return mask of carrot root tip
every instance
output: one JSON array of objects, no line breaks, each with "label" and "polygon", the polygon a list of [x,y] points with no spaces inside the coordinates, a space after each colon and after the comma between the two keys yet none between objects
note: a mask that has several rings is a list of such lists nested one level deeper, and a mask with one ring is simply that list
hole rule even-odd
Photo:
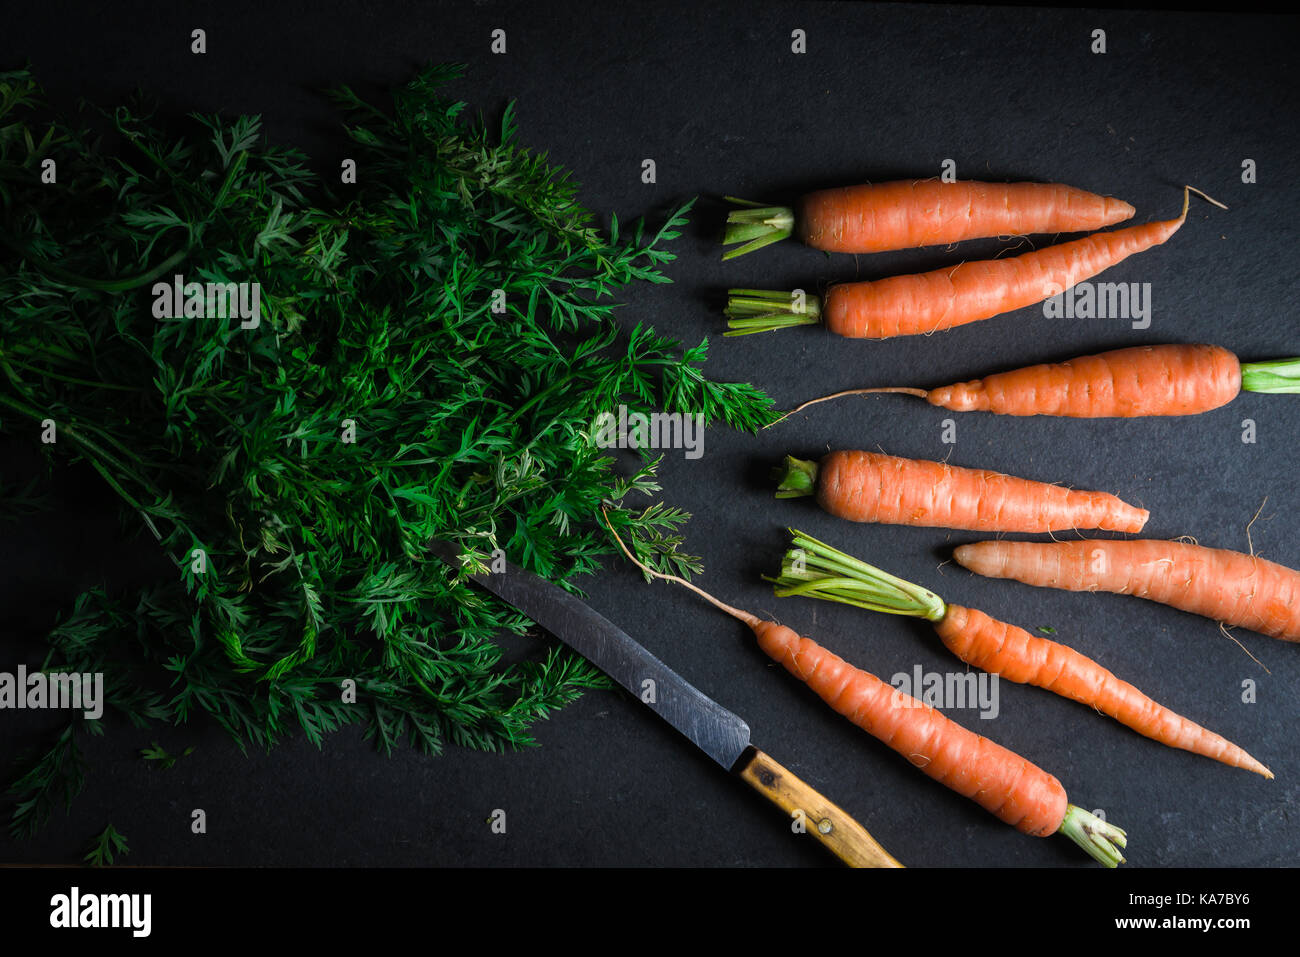
[{"label": "carrot root tip", "polygon": [[928,400],[930,392],[921,389],[906,387],[876,387],[872,388],[851,389],[823,396],[806,401],[790,411],[783,418],[793,415],[815,404],[851,395],[861,395],[882,393],[899,394],[905,394]]},{"label": "carrot root tip", "polygon": [[1185,191],[1193,192],[1206,201],[1219,208],[1224,210],[1228,210],[1227,206],[1221,202],[1209,196],[1202,191],[1189,185],[1185,185]]}]

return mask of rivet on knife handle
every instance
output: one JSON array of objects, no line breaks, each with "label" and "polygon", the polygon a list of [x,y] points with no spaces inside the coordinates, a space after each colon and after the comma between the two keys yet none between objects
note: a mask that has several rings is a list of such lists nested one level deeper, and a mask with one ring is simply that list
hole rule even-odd
[{"label": "rivet on knife handle", "polygon": [[805,816],[808,832],[847,865],[854,867],[899,868],[904,866],[892,856],[850,815],[762,751],[754,748],[749,759],[738,772],[743,780],[789,814],[799,811]]}]

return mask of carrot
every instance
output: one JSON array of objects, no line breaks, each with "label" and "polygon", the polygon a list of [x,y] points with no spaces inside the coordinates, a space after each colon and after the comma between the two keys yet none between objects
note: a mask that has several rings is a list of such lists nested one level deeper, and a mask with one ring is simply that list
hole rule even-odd
[{"label": "carrot", "polygon": [[1288,641],[1300,641],[1300,572],[1253,555],[1173,541],[1143,540],[1087,540],[1055,543],[988,541],[959,546],[954,558],[967,569],[984,576],[1017,580],[1028,584],[1077,591],[1104,591],[1141,597]]},{"label": "carrot", "polygon": [[849,395],[880,393],[902,393],[917,396],[936,406],[955,411],[983,411],[1021,416],[1114,417],[1166,416],[1199,414],[1225,405],[1243,391],[1266,393],[1300,393],[1300,357],[1242,364],[1232,352],[1218,346],[1201,344],[1169,344],[1123,348],[1052,364],[1041,364],[930,390],[902,387],[853,389],[807,401],[782,417],[778,422],[814,404]]},{"label": "carrot", "polygon": [[778,291],[730,289],[726,314],[730,317],[728,337],[822,322],[830,332],[850,338],[882,339],[904,335],[928,334],[1000,315],[1049,299],[1133,255],[1168,240],[1186,220],[1190,187],[1185,188],[1183,210],[1177,219],[1139,225],[1091,236],[1010,258],[968,262],[923,273],[832,285],[823,300]]},{"label": "carrot", "polygon": [[741,208],[729,214],[723,244],[745,243],[723,254],[726,261],[788,237],[797,231],[803,243],[826,252],[868,253],[950,243],[977,238],[1013,235],[1090,231],[1129,219],[1135,212],[1130,204],[1060,184],[960,182],[947,183],[933,179],[898,181],[823,190],[805,195],[795,207],[768,206],[727,196],[728,200]]},{"label": "carrot", "polygon": [[931,622],[944,645],[965,663],[1015,682],[1031,684],[1088,705],[1153,740],[1272,778],[1271,771],[1235,744],[1163,706],[1088,657],[1056,641],[1035,636],[1018,627],[997,620],[980,611],[946,603],[931,591],[893,576],[791,528],[794,543],[784,559],[780,577],[774,580],[778,597],[798,595],[825,599],[883,612],[923,618]]},{"label": "carrot", "polygon": [[1037,837],[1063,833],[1101,863],[1112,868],[1124,860],[1119,849],[1127,846],[1125,832],[1071,803],[1058,779],[1017,754],[961,726],[935,709],[850,664],[823,647],[787,627],[726,604],[684,579],[652,570],[632,555],[604,516],[606,523],[624,554],[648,576],[678,583],[751,628],[762,651],[806,684],[833,709],[901,755],[928,776],[972,800],[1018,830]]},{"label": "carrot", "polygon": [[1133,533],[1143,529],[1150,512],[1130,505],[1115,496],[1102,492],[1078,491],[986,470],[963,468],[937,462],[901,458],[865,451],[835,451],[814,462],[786,456],[784,466],[772,471],[778,483],[778,499],[813,495],[825,511],[850,521],[996,531],[1041,532],[1079,528],[1092,528]]}]

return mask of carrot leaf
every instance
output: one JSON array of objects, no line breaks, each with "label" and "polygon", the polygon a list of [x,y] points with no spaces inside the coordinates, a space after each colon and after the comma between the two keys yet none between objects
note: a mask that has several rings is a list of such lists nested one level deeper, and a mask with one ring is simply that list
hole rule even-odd
[{"label": "carrot leaf", "polygon": [[117,831],[111,823],[94,839],[88,852],[84,855],[83,860],[92,867],[111,866],[115,861],[116,855],[129,855],[129,850],[126,837]]}]

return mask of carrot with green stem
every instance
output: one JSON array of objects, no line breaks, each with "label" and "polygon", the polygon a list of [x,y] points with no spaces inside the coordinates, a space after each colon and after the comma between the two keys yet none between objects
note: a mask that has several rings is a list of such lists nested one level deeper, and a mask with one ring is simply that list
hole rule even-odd
[{"label": "carrot with green stem", "polygon": [[1052,543],[988,541],[959,546],[953,555],[958,563],[979,575],[1074,591],[1101,591],[1134,595],[1283,640],[1300,642],[1300,572],[1251,554],[1175,541],[1149,540],[1084,540]]},{"label": "carrot with green stem", "polygon": [[1205,344],[1168,344],[1125,348],[1050,364],[1041,364],[929,390],[907,387],[883,387],[846,390],[804,402],[771,424],[777,423],[815,404],[846,396],[896,392],[923,398],[932,405],[955,411],[983,411],[1020,416],[1114,417],[1171,416],[1198,414],[1223,406],[1243,392],[1300,394],[1300,357],[1245,363],[1225,348]]},{"label": "carrot with green stem", "polygon": [[904,757],[926,775],[979,804],[1001,820],[1034,837],[1062,833],[1102,864],[1112,868],[1124,860],[1120,849],[1126,846],[1125,832],[1070,802],[1059,780],[1019,755],[947,718],[942,713],[849,663],[789,628],[724,603],[684,579],[649,569],[628,550],[605,516],[605,522],[623,553],[648,576],[680,584],[751,629],[762,651],[802,681],[836,711]]},{"label": "carrot with green stem", "polygon": [[725,314],[729,317],[727,336],[738,336],[821,322],[829,331],[848,338],[884,339],[904,335],[926,335],[997,316],[1049,299],[1136,254],[1168,240],[1186,220],[1190,191],[1218,206],[1226,207],[1192,187],[1185,187],[1183,208],[1179,218],[1093,234],[1080,239],[1009,258],[971,261],[918,274],[895,276],[868,282],[833,284],[823,298],[771,290],[731,289]]},{"label": "carrot with green stem", "polygon": [[987,470],[963,468],[944,463],[895,457],[866,451],[831,451],[818,462],[789,457],[771,474],[778,483],[777,498],[813,496],[825,511],[850,521],[1009,532],[1043,532],[1083,528],[1128,532],[1140,531],[1149,517],[1149,511],[1135,507],[1108,493],[1070,489]]},{"label": "carrot with green stem", "polygon": [[1090,658],[1058,642],[1035,636],[1020,628],[995,619],[978,610],[947,603],[927,589],[894,576],[791,528],[793,543],[784,558],[780,577],[766,579],[775,583],[775,595],[820,598],[880,612],[922,618],[931,622],[944,645],[965,663],[1018,683],[1031,684],[1087,705],[1157,742],[1273,778],[1270,770],[1238,746],[1156,702]]},{"label": "carrot with green stem", "polygon": [[770,206],[729,196],[728,201],[739,207],[728,215],[723,245],[743,244],[724,253],[724,261],[741,256],[797,233],[803,243],[826,252],[870,253],[932,245],[944,245],[970,239],[1001,236],[1082,232],[1105,227],[1129,219],[1135,211],[1130,204],[1061,184],[1028,183],[946,182],[931,179],[896,181],[822,190],[806,194],[794,207]]}]

